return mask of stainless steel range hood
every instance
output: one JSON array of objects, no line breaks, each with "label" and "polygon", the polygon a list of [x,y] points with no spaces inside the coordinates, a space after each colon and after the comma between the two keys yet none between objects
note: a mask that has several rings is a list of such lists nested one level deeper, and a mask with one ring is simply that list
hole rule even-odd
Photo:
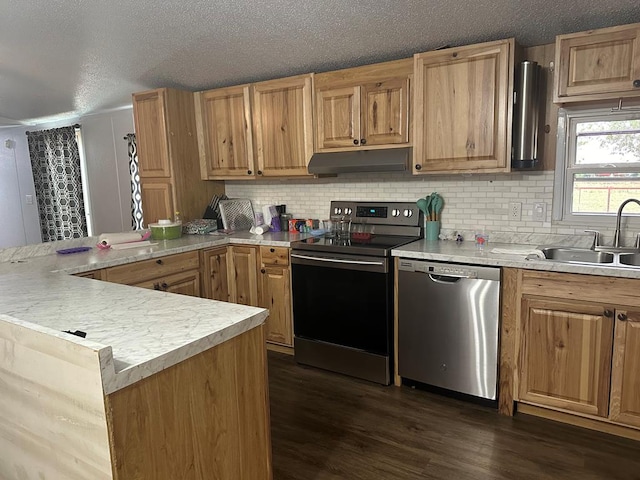
[{"label": "stainless steel range hood", "polygon": [[317,153],[312,156],[308,166],[309,173],[316,175],[332,175],[344,173],[385,172],[405,172],[410,171],[410,163],[412,156],[412,149],[409,147],[405,148],[343,152]]}]

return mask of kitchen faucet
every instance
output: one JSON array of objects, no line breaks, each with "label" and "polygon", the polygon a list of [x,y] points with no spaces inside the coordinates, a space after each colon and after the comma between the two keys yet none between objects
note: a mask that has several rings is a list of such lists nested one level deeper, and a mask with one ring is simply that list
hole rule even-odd
[{"label": "kitchen faucet", "polygon": [[[622,212],[625,206],[629,203],[634,202],[640,206],[640,201],[636,199],[631,198],[622,202],[618,210],[617,214],[616,223],[616,227],[614,235],[614,243],[613,248],[620,248],[620,233]],[[639,242],[640,236],[636,237],[636,243],[635,247],[637,250],[640,246]]]}]

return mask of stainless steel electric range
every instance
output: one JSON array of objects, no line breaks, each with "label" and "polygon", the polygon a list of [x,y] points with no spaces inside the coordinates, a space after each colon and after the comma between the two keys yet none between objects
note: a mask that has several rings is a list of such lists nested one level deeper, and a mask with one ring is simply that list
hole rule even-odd
[{"label": "stainless steel electric range", "polygon": [[414,202],[363,202],[331,201],[330,214],[333,218],[342,217],[351,220],[351,233],[348,239],[324,236],[307,239],[293,244],[291,253],[295,360],[299,363],[322,368],[387,385],[391,382],[393,367],[393,351],[394,277],[391,250],[422,237],[423,216]]}]

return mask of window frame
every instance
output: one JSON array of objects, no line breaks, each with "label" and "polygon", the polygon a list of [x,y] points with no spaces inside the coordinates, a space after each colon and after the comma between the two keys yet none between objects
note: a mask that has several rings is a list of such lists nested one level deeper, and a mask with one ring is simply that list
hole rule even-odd
[{"label": "window frame", "polygon": [[[558,109],[558,118],[556,160],[553,194],[552,215],[552,221],[560,225],[614,228],[616,213],[572,213],[572,198],[574,173],[597,173],[601,172],[624,173],[640,173],[640,164],[631,167],[627,164],[587,165],[581,167],[575,166],[576,142],[576,126],[579,121],[587,119],[593,121],[610,119],[615,120],[621,120],[640,119],[640,108],[634,107],[615,109],[608,107],[567,107]],[[640,228],[640,215],[624,214],[629,227]]]}]

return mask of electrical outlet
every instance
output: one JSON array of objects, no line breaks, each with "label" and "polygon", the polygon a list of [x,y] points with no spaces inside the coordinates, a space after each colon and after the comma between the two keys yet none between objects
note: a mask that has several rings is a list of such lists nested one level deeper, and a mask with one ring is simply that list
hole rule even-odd
[{"label": "electrical outlet", "polygon": [[512,202],[510,203],[509,204],[509,211],[508,213],[509,219],[520,221],[521,219],[522,204],[519,202]]},{"label": "electrical outlet", "polygon": [[544,222],[546,219],[546,203],[535,203],[533,208],[532,215],[532,219],[533,221],[537,221]]},{"label": "electrical outlet", "polygon": [[26,204],[29,205],[33,205],[33,195],[27,194],[25,198],[26,200]]}]

